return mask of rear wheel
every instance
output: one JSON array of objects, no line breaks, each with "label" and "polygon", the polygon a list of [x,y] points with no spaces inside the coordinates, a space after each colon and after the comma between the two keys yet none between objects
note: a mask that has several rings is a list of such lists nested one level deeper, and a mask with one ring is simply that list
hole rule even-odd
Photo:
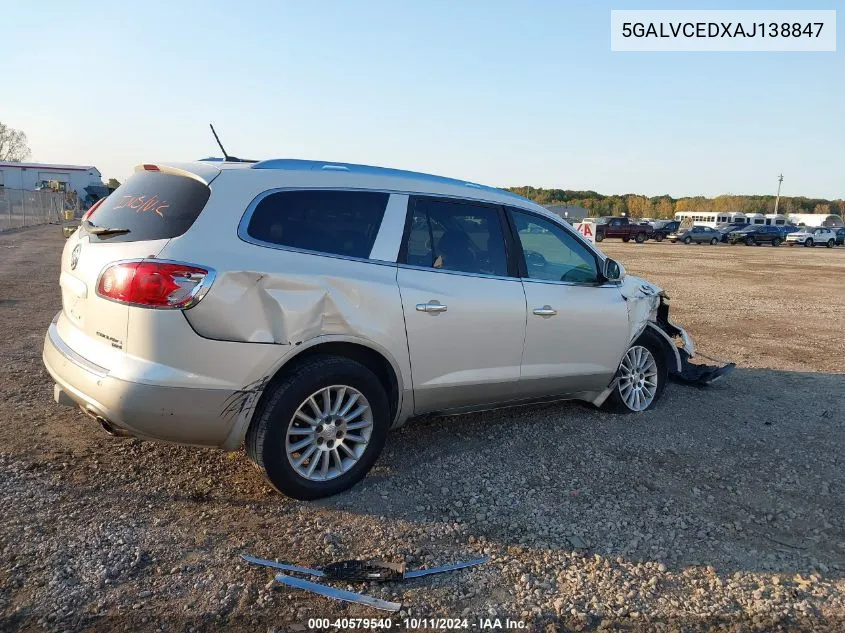
[{"label": "rear wheel", "polygon": [[718,243],[718,239],[714,237],[710,241],[710,245],[715,245]]},{"label": "rear wheel", "polygon": [[255,416],[246,437],[246,453],[277,491],[293,498],[307,500],[334,495],[351,487],[366,475],[383,449],[389,424],[389,405],[386,393],[378,378],[366,367],[347,358],[332,356],[316,356],[296,366],[296,370],[275,385],[271,386]]},{"label": "rear wheel", "polygon": [[750,237],[746,238],[745,242],[747,246],[754,246],[756,243],[756,241],[754,237]]},{"label": "rear wheel", "polygon": [[686,236],[683,240],[684,244],[689,244],[692,242],[692,238],[690,236]]},{"label": "rear wheel", "polygon": [[659,233],[655,235],[654,238],[657,242],[661,242],[664,238],[664,235],[661,233]]},{"label": "rear wheel", "polygon": [[617,383],[604,405],[609,410],[621,413],[641,412],[650,409],[659,399],[665,387],[668,375],[668,371],[662,347],[652,334],[646,333],[641,336],[627,351],[623,357],[617,372]]},{"label": "rear wheel", "polygon": [[597,230],[595,237],[596,242],[600,242],[603,241],[604,237],[605,237],[603,232],[598,232]]},{"label": "rear wheel", "polygon": [[775,247],[778,247],[782,242],[780,238],[776,238],[772,241],[772,245]]},{"label": "rear wheel", "polygon": [[647,240],[647,236],[645,232],[641,232],[636,234],[635,238],[636,242],[641,244],[643,243]]},{"label": "rear wheel", "polygon": [[630,241],[630,237],[624,237],[622,238],[623,242],[627,242],[626,243]]}]

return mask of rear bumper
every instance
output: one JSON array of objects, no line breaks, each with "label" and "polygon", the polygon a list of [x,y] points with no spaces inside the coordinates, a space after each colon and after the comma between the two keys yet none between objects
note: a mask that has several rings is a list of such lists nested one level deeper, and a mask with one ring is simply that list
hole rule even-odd
[{"label": "rear bumper", "polygon": [[116,433],[148,439],[204,446],[214,446],[235,449],[237,446],[226,446],[226,441],[241,410],[237,399],[242,392],[227,390],[162,386],[128,381],[111,377],[108,370],[89,361],[68,346],[61,338],[53,321],[46,334],[42,358],[47,370],[55,382],[54,399],[61,404],[76,404],[91,416],[105,420]]}]

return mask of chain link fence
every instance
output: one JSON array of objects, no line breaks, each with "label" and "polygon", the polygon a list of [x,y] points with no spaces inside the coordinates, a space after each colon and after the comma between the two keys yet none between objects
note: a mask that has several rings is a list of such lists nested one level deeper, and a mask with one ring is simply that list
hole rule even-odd
[{"label": "chain link fence", "polygon": [[33,191],[0,187],[0,232],[23,227],[45,224],[60,224],[66,220],[79,218],[82,212],[78,198],[74,195],[70,196],[64,192],[58,192],[50,190],[37,190]]}]

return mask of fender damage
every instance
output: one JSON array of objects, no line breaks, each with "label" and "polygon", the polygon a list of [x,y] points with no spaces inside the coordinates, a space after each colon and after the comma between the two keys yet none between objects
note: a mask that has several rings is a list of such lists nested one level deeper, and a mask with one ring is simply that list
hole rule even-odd
[{"label": "fender damage", "polygon": [[702,386],[710,384],[730,373],[735,367],[734,362],[721,365],[708,365],[689,362],[695,355],[695,346],[689,334],[681,327],[673,323],[669,318],[669,298],[662,289],[638,277],[627,275],[622,282],[621,293],[628,307],[630,343],[637,339],[649,327],[665,344],[666,360],[671,378],[679,382]]}]

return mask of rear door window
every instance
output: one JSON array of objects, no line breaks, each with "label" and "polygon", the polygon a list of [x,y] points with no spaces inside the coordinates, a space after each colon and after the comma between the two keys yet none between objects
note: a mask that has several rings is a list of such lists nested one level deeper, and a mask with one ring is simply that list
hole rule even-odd
[{"label": "rear door window", "polygon": [[210,189],[205,183],[190,177],[153,171],[137,172],[105,199],[88,218],[89,222],[97,227],[116,229],[128,229],[126,233],[106,234],[91,237],[110,242],[132,242],[173,238],[184,234],[195,221],[205,206],[210,196]]},{"label": "rear door window", "polygon": [[421,198],[414,199],[410,228],[404,248],[406,264],[439,270],[498,276],[508,276],[508,258],[499,208],[466,202]]},{"label": "rear door window", "polygon": [[329,254],[368,259],[380,227],[389,198],[389,193],[361,191],[300,190],[274,192],[261,199],[250,217],[246,230],[247,236],[264,243]]}]

